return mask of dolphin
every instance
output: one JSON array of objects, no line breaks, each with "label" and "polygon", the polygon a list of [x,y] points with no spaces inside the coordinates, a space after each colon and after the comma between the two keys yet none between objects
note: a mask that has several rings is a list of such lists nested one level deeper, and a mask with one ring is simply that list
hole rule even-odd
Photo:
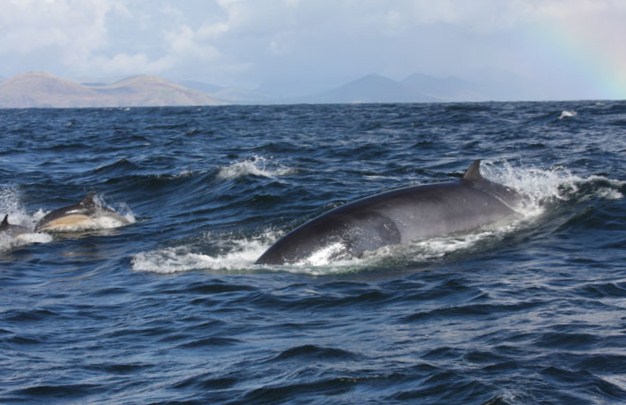
[{"label": "dolphin", "polygon": [[349,259],[362,256],[364,252],[378,249],[385,246],[404,244],[435,237],[466,233],[519,216],[514,209],[521,199],[520,195],[512,189],[484,178],[480,172],[480,160],[475,160],[459,181],[414,186],[385,192],[357,200],[338,207],[310,220],[281,238],[271,246],[257,259],[256,264],[273,265],[304,263],[321,252],[331,260]]},{"label": "dolphin", "polygon": [[6,214],[3,220],[0,224],[0,234],[5,234],[14,238],[15,238],[23,234],[27,234],[32,232],[30,229],[24,226],[10,224],[8,221],[8,214]]},{"label": "dolphin", "polygon": [[64,232],[74,232],[105,228],[113,228],[129,224],[130,221],[111,209],[103,205],[96,200],[96,194],[92,192],[77,204],[60,208],[49,213],[42,218],[37,224],[35,228],[35,232],[49,232],[53,233]]}]

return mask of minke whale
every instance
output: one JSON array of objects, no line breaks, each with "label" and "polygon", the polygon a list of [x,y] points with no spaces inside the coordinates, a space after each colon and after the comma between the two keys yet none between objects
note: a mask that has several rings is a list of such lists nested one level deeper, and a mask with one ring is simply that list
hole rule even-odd
[{"label": "minke whale", "polygon": [[361,257],[365,251],[373,251],[385,246],[404,244],[435,237],[466,233],[519,216],[514,209],[521,199],[520,195],[513,189],[486,179],[480,173],[480,160],[475,160],[459,181],[414,186],[390,191],[360,199],[335,208],[305,223],[278,240],[257,259],[256,264],[276,265],[305,263],[317,254],[322,254],[331,261]]},{"label": "minke whale", "polygon": [[10,224],[8,220],[8,214],[6,214],[3,220],[0,224],[0,234],[4,234],[9,236],[15,238],[23,234],[31,233],[31,230],[25,226]]},{"label": "minke whale", "polygon": [[39,220],[35,228],[35,232],[61,233],[59,232],[78,232],[88,230],[107,228],[113,228],[129,224],[130,221],[116,212],[100,203],[96,198],[96,194],[92,192],[77,204],[72,205],[60,208],[49,213]]}]

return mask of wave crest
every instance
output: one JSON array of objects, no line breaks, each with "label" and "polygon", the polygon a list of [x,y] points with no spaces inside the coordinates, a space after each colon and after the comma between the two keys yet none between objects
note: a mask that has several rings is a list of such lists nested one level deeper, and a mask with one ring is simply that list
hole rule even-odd
[{"label": "wave crest", "polygon": [[230,165],[220,168],[217,177],[221,179],[227,179],[229,180],[236,179],[248,176],[256,176],[260,177],[273,178],[294,173],[295,170],[277,163],[270,159],[254,155],[244,160],[231,163]]},{"label": "wave crest", "polygon": [[[208,254],[195,251],[194,245],[164,248],[152,251],[139,253],[133,256],[131,262],[133,271],[140,271],[166,274],[196,270],[238,270],[251,268],[257,259],[269,246],[267,240],[275,240],[275,236],[267,234],[260,237],[252,238],[243,238],[221,237],[224,239],[213,242],[228,245],[215,254]],[[207,235],[206,238],[212,239],[212,235]]]},{"label": "wave crest", "polygon": [[587,197],[579,195],[585,187],[590,185],[594,186],[591,192],[597,197],[609,199],[619,199],[624,197],[619,190],[626,182],[593,175],[585,178],[575,175],[569,170],[561,166],[545,169],[530,166],[514,167],[508,162],[493,162],[485,161],[481,167],[484,176],[494,181],[508,186],[516,190],[524,196],[524,200],[520,208],[521,214],[527,217],[533,217],[542,213],[551,203],[568,201]]}]

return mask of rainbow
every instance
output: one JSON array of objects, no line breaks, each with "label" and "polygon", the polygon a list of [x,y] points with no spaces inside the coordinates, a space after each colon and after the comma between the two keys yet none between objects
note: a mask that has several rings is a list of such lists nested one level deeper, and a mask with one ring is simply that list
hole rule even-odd
[{"label": "rainbow", "polygon": [[569,76],[580,78],[581,82],[576,83],[583,88],[585,93],[601,99],[626,99],[626,53],[621,50],[621,36],[617,33],[623,30],[614,28],[615,22],[590,18],[582,22],[578,20],[553,19],[542,23],[540,29],[533,33],[535,46],[540,45],[542,53],[553,61],[557,59],[563,66],[567,66]]}]

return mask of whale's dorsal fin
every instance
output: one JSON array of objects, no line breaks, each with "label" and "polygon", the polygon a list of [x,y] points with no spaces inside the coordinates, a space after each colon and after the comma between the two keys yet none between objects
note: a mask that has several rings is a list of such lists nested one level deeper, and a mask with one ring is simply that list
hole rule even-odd
[{"label": "whale's dorsal fin", "polygon": [[472,181],[480,181],[484,179],[483,177],[480,173],[480,166],[481,160],[479,159],[473,162],[466,171],[463,177],[463,180]]},{"label": "whale's dorsal fin", "polygon": [[8,220],[8,214],[6,214],[1,224],[0,225],[0,229],[3,229],[8,228],[9,225]]},{"label": "whale's dorsal fin", "polygon": [[94,199],[96,197],[96,193],[94,192],[90,192],[80,203],[80,205],[87,207],[95,207],[98,205]]}]

